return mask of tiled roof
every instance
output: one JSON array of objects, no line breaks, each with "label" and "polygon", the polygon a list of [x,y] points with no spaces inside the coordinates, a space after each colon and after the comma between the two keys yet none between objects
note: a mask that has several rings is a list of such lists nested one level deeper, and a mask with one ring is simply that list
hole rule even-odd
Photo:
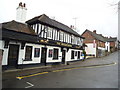
[{"label": "tiled roof", "polygon": [[17,22],[13,20],[13,21],[2,23],[2,25],[3,31],[5,29],[14,31],[19,32],[25,33],[29,34],[36,35],[33,29],[28,25],[23,23]]},{"label": "tiled roof", "polygon": [[117,37],[111,38],[113,37],[107,39],[108,42],[115,42],[117,39]]},{"label": "tiled roof", "polygon": [[105,42],[106,42],[106,38],[103,36],[99,34],[97,34],[91,31],[87,30],[85,31],[87,31],[95,38],[98,40]]},{"label": "tiled roof", "polygon": [[50,26],[57,28],[64,31],[75,35],[81,37],[77,32],[70,28],[68,26],[61,23],[48,17],[47,15],[43,14],[42,15],[35,17],[27,21],[26,22],[26,23],[31,24],[35,22],[38,22],[49,25]]}]

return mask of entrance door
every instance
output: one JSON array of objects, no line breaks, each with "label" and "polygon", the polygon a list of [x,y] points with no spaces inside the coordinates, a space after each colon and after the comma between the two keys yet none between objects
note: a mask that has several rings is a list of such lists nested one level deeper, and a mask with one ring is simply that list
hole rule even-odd
[{"label": "entrance door", "polygon": [[62,63],[66,63],[65,62],[66,51],[64,49],[62,52]]},{"label": "entrance door", "polygon": [[47,52],[47,48],[44,48],[43,46],[41,53],[41,63],[45,65],[46,65],[46,58]]},{"label": "entrance door", "polygon": [[9,46],[8,59],[8,66],[13,68],[17,68],[18,59],[19,51],[19,45],[15,45],[11,44]]}]

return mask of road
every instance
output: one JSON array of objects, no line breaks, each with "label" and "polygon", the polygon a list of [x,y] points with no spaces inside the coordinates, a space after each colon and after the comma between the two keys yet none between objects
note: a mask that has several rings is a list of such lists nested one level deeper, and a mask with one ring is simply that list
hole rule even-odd
[{"label": "road", "polygon": [[[11,78],[7,79],[3,76],[3,82],[2,84],[3,88],[118,88],[118,56],[118,52],[115,52],[110,55],[103,58],[99,58],[99,60],[102,59],[109,61],[112,61],[117,63],[117,64],[113,64],[105,66],[100,66],[98,67],[94,66],[90,67],[76,68],[65,69],[57,71],[53,71],[44,73],[32,73],[32,71],[31,70],[32,75],[28,75],[22,76],[21,75],[22,79],[18,79],[15,77],[20,76],[16,73],[15,75],[11,75]],[[119,54],[120,56],[120,53]]]}]

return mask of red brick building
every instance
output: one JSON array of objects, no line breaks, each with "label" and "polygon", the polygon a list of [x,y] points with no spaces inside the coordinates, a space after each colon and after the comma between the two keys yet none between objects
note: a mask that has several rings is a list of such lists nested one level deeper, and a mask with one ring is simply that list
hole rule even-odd
[{"label": "red brick building", "polygon": [[102,37],[102,34],[97,34],[95,29],[93,32],[89,30],[87,30],[87,29],[83,32],[82,37],[86,37],[85,38],[83,42],[84,43],[88,46],[86,47],[85,48],[86,52],[89,56],[90,55],[97,57],[104,56],[105,54],[105,47],[106,39],[103,35]]},{"label": "red brick building", "polygon": [[117,37],[113,37],[115,38],[111,37],[109,38],[108,38],[107,42],[109,42],[110,46],[110,51],[113,52],[117,49]]}]

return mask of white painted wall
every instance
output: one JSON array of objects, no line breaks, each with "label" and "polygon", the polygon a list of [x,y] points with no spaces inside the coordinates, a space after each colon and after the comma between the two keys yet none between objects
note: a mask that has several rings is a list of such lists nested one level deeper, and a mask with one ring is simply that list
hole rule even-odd
[{"label": "white painted wall", "polygon": [[100,47],[97,48],[101,50],[106,50],[106,48]]},{"label": "white painted wall", "polygon": [[[40,63],[41,62],[41,47],[44,47],[44,45],[32,44],[31,43],[26,43],[25,47],[23,51],[21,51],[21,59],[19,59],[19,64],[34,64],[34,63]],[[32,46],[33,48],[32,48],[32,61],[23,61],[25,59],[25,49],[26,49],[26,46]],[[40,48],[40,57],[34,57],[34,48]],[[22,61],[23,61],[23,62]]]},{"label": "white painted wall", "polygon": [[[25,49],[21,49],[21,43],[19,42],[14,42],[10,41],[9,44],[12,44],[19,45],[19,53],[18,60],[18,64],[30,64],[41,63],[41,51],[42,47],[46,47],[43,45],[36,44],[26,43],[26,44],[24,48]],[[47,63],[58,62],[62,62],[62,56],[61,47],[46,46],[47,48],[47,56],[46,61]],[[0,49],[3,49],[4,50],[2,62],[2,65],[7,65],[8,63],[8,59],[9,45],[8,48],[4,48],[4,41],[0,40]],[[33,47],[32,50],[32,61],[23,61],[25,58],[25,52],[26,46],[32,46]],[[58,59],[57,60],[53,60],[53,57],[48,57],[48,55],[49,49],[53,49],[56,48],[60,51],[59,52]],[[80,52],[80,54],[81,54],[82,50],[69,49],[68,53],[66,48],[65,47],[66,53],[65,61],[66,60],[67,61],[71,61],[78,60],[76,55],[74,59],[71,59],[71,51],[73,50],[78,52],[79,50]],[[40,48],[40,57],[34,57],[34,49],[36,48]],[[81,55],[80,56],[80,59],[82,59]]]},{"label": "white painted wall", "polygon": [[3,55],[2,61],[2,65],[7,65],[8,61],[7,63],[8,53],[8,48],[6,49],[4,49],[4,43],[6,43],[2,40],[0,40],[0,49],[4,50]]},{"label": "white painted wall", "polygon": [[73,50],[74,51],[78,51],[76,52],[80,51],[80,59],[82,59],[81,54],[82,50],[71,49],[70,48],[68,52],[66,52],[66,61],[73,61],[78,60],[76,55],[74,59],[71,59],[71,51]]},{"label": "white painted wall", "polygon": [[106,42],[105,45],[105,49],[106,51],[108,47],[108,52],[110,52],[110,42]]},{"label": "white painted wall", "polygon": [[[47,46],[47,61],[45,61],[49,63],[52,62],[62,62],[62,55],[61,48],[59,47]],[[59,50],[58,57],[58,59],[56,60],[54,59],[53,61],[53,57],[48,57],[49,51],[49,49],[54,49],[55,48]]]},{"label": "white painted wall", "polygon": [[96,45],[95,43],[95,48],[93,47],[93,43],[86,43],[87,47],[85,47],[86,54],[94,54],[96,57]]}]

